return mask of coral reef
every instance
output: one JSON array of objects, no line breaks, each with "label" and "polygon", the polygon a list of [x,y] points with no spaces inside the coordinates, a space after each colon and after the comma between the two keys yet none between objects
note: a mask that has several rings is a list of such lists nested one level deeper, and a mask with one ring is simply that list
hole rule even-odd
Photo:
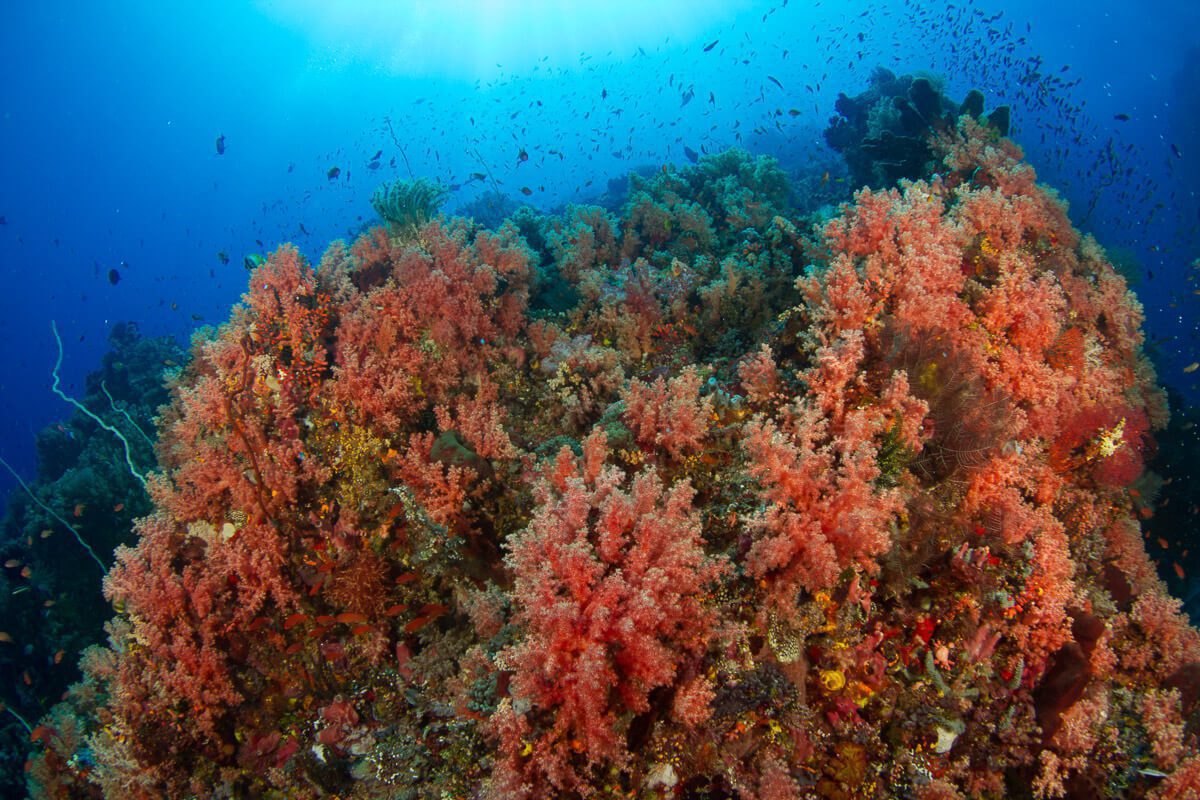
[{"label": "coral reef", "polygon": [[[35,720],[46,712],[81,675],[76,665],[83,649],[104,641],[103,624],[111,613],[100,593],[103,572],[51,511],[67,521],[94,552],[104,555],[107,568],[115,546],[133,544],[132,520],[153,510],[147,494],[126,465],[124,448],[120,441],[79,410],[68,418],[45,428],[37,435],[38,473],[28,484],[32,497],[23,491],[13,493],[4,514],[0,539],[0,629],[5,637],[0,643],[0,701],[8,710],[1,724],[5,739],[19,740],[20,745],[0,747],[0,791],[18,792],[25,779],[22,763],[30,732],[15,719]],[[147,472],[155,463],[151,440],[157,408],[169,399],[163,376],[171,380],[186,359],[183,350],[170,338],[144,338],[132,323],[117,323],[109,334],[109,348],[99,369],[89,374],[81,403],[128,439],[135,468]]]},{"label": "coral reef", "polygon": [[315,268],[288,245],[270,255],[226,325],[198,342],[160,420],[159,471],[151,482],[153,505],[104,585],[119,614],[108,626],[110,642],[84,656],[85,678],[39,727],[31,778],[35,797],[757,798],[1174,797],[1196,784],[1200,638],[1165,590],[1143,548],[1137,482],[1168,409],[1142,350],[1141,308],[1096,242],[1075,232],[1063,207],[1008,141],[969,112],[937,126],[927,145],[938,174],[859,194],[823,223],[788,218],[787,184],[771,161],[732,151],[634,182],[620,214],[581,205],[552,218],[526,212],[490,232],[463,220],[430,220],[408,232],[372,229],[351,245],[335,242]]},{"label": "coral reef", "polygon": [[914,179],[922,177],[936,157],[929,143],[930,135],[952,130],[960,117],[971,117],[990,126],[1002,136],[1008,136],[1010,124],[1009,106],[1000,106],[985,114],[983,93],[973,89],[961,103],[956,103],[942,93],[939,79],[928,75],[905,75],[898,77],[884,67],[878,67],[872,72],[867,89],[852,98],[840,92],[835,105],[836,114],[824,132],[825,141],[845,158],[856,186],[893,187],[901,178]]}]

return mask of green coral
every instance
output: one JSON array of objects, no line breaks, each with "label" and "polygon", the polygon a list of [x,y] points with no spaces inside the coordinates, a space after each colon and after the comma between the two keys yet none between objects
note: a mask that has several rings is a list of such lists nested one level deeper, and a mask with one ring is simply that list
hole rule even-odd
[{"label": "green coral", "polygon": [[391,228],[393,233],[404,238],[414,238],[418,229],[433,219],[438,213],[448,194],[447,189],[432,181],[423,178],[414,180],[399,180],[379,186],[371,198],[372,207],[384,222]]}]

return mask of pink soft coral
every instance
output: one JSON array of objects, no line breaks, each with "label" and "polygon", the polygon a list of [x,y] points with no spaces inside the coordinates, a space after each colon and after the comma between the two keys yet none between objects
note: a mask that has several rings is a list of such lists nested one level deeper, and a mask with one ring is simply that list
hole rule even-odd
[{"label": "pink soft coral", "polygon": [[652,452],[661,447],[671,458],[678,460],[701,449],[712,413],[712,402],[710,398],[700,396],[701,380],[698,372],[694,367],[690,367],[668,382],[661,377],[649,384],[635,380],[631,382],[624,396],[626,407],[623,419],[633,432],[638,443],[644,450]]},{"label": "pink soft coral", "polygon": [[588,765],[626,759],[623,732],[625,714],[648,711],[650,690],[673,684],[682,665],[702,654],[713,632],[715,614],[704,602],[704,590],[724,569],[722,562],[706,556],[701,544],[699,515],[692,505],[694,492],[685,481],[667,489],[652,469],[637,475],[625,491],[621,470],[604,464],[606,443],[603,433],[594,433],[585,441],[583,459],[561,450],[551,475],[538,489],[538,508],[529,527],[513,539],[508,562],[515,576],[514,599],[525,638],[501,656],[512,669],[513,714],[531,707],[549,713],[547,728],[538,732],[530,758],[520,758],[521,742],[505,737],[506,766],[566,790],[576,775],[572,754]]}]

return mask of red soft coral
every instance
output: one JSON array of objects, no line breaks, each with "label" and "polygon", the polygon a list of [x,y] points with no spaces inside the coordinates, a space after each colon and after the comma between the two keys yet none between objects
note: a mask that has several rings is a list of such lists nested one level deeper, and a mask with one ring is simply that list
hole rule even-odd
[{"label": "red soft coral", "polygon": [[830,437],[828,423],[810,405],[800,404],[785,429],[763,418],[749,423],[745,445],[750,460],[749,471],[764,485],[768,508],[754,523],[759,533],[745,560],[750,573],[768,579],[772,603],[779,612],[792,614],[800,588],[813,592],[831,587],[840,571],[854,563],[874,571],[874,558],[890,547],[890,524],[904,506],[899,492],[874,486],[879,474],[876,448],[867,436]]},{"label": "red soft coral", "polygon": [[383,257],[372,250],[371,270],[386,262],[389,279],[377,288],[350,297],[337,329],[336,379],[332,387],[334,401],[351,410],[359,420],[388,431],[408,424],[422,411],[452,399],[464,386],[477,383],[490,363],[523,356],[512,348],[513,339],[524,327],[531,254],[510,226],[496,234],[481,232],[470,238],[465,225],[431,223],[420,229],[419,245],[396,246]]},{"label": "red soft coral", "polygon": [[519,758],[520,742],[502,736],[507,769],[527,772],[531,780],[548,781],[564,791],[576,770],[565,766],[574,750],[587,765],[626,759],[623,733],[628,713],[648,711],[650,690],[675,682],[680,666],[702,654],[713,632],[714,613],[703,601],[705,588],[723,571],[723,562],[706,556],[701,543],[699,517],[692,504],[694,492],[685,481],[667,489],[652,469],[637,475],[626,491],[618,468],[603,465],[607,447],[603,433],[593,433],[585,443],[581,462],[562,450],[551,477],[538,488],[538,508],[530,525],[512,540],[508,562],[515,576],[514,600],[524,639],[500,656],[512,669],[513,708],[531,706],[549,714],[549,726],[540,732],[531,757]]},{"label": "red soft coral", "polygon": [[667,381],[660,377],[650,384],[635,380],[631,382],[624,396],[626,408],[623,419],[633,432],[640,447],[652,452],[660,447],[673,459],[678,460],[701,449],[712,413],[712,399],[700,396],[701,381],[698,371],[690,366],[678,376]]}]

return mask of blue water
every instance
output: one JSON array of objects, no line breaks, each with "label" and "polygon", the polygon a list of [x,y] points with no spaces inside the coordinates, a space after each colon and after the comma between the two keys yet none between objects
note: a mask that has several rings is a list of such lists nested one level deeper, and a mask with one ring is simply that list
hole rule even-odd
[{"label": "blue water", "polygon": [[135,320],[144,334],[187,338],[198,325],[219,323],[245,288],[244,257],[292,240],[312,258],[333,238],[350,236],[373,217],[368,198],[380,182],[421,175],[456,186],[447,210],[467,204],[492,186],[543,210],[592,196],[635,167],[687,162],[685,147],[702,154],[734,145],[775,154],[792,170],[820,170],[839,161],[820,138],[838,92],[858,93],[874,67],[943,72],[951,97],[979,86],[991,105],[1013,103],[1014,134],[1042,175],[1071,202],[1073,220],[1107,246],[1129,248],[1143,266],[1139,285],[1163,382],[1195,398],[1197,376],[1182,369],[1197,358],[1197,298],[1189,264],[1200,255],[1196,186],[1200,184],[1200,68],[1196,67],[1200,5],[1182,0],[1144,4],[1093,1],[1082,15],[1073,4],[1034,2],[925,3],[873,2],[610,2],[587,14],[570,2],[113,2],[8,3],[0,35],[0,393],[0,454],[26,476],[34,472],[34,433],[70,411],[48,391],[56,351],[49,324],[56,319],[65,345],[64,386],[75,393],[103,354],[108,330],[118,321]]}]

